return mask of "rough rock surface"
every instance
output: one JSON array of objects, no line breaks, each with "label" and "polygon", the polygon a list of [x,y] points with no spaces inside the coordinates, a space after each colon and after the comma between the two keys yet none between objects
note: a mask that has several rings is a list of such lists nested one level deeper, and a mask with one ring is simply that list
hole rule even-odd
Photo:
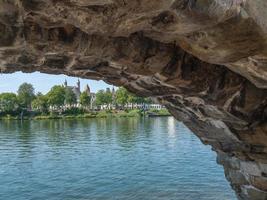
[{"label": "rough rock surface", "polygon": [[166,106],[177,119],[182,121],[200,138],[203,143],[211,145],[213,150],[217,152],[218,162],[224,166],[226,177],[230,182],[239,199],[248,200],[267,200],[267,58],[267,2],[263,0],[1,0],[0,5],[0,69],[3,74],[18,71],[30,72],[37,71],[54,74],[63,74],[93,79],[100,79],[119,86],[124,86],[129,90],[142,96],[150,96]]}]

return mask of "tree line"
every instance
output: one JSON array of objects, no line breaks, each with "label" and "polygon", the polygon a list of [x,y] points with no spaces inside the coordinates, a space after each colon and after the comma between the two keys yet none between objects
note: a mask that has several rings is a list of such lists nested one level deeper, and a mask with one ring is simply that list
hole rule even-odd
[{"label": "tree line", "polygon": [[8,92],[9,93],[0,93],[0,112],[6,112],[4,113],[15,112],[19,112],[24,110],[31,111],[31,110],[46,113],[52,108],[56,110],[61,108],[65,106],[71,107],[78,104],[82,108],[88,109],[93,104],[94,108],[103,105],[115,105],[124,108],[128,104],[134,104],[151,103],[150,99],[139,97],[129,92],[123,87],[120,88],[114,93],[109,90],[99,90],[96,94],[94,102],[91,102],[91,96],[86,93],[87,92],[82,92],[78,100],[75,94],[70,88],[58,85],[52,87],[47,94],[43,94],[39,92],[35,94],[35,90],[32,84],[27,83],[23,83],[18,89],[17,94]]},{"label": "tree line", "polygon": [[[10,92],[0,94],[0,112],[10,112],[28,110],[33,110],[43,112],[48,112],[51,107],[55,108],[59,108],[64,105],[72,105],[77,103],[76,95],[74,93],[70,88],[66,88],[62,86],[57,85],[51,88],[49,92],[45,95],[39,92],[35,94],[35,90],[32,84],[27,83],[23,83],[18,89],[17,94],[13,93],[8,93]],[[80,100],[79,101],[81,105],[86,106],[90,104],[90,98],[87,94],[83,92],[80,96]]]},{"label": "tree line", "polygon": [[124,87],[120,87],[114,94],[109,90],[99,90],[96,94],[95,106],[107,105],[111,105],[111,104],[121,108],[125,108],[126,105],[139,104],[147,104],[152,103],[150,99],[137,96],[134,94],[127,91]]}]

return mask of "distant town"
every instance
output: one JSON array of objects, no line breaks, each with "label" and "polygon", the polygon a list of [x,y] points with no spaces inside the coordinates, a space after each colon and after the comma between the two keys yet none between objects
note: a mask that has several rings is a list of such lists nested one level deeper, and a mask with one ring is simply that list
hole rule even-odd
[{"label": "distant town", "polygon": [[46,95],[39,92],[35,93],[35,89],[33,85],[28,83],[24,83],[19,86],[17,93],[0,93],[0,119],[37,119],[73,117],[107,117],[111,115],[126,116],[135,116],[144,115],[144,112],[154,116],[170,115],[162,105],[155,103],[149,98],[139,97],[127,91],[125,88],[121,87],[115,90],[115,87],[105,89],[107,90],[100,90],[95,93],[92,92],[90,87],[87,83],[82,91],[79,78],[75,86],[68,85],[68,83],[66,79],[62,85],[54,85]]}]

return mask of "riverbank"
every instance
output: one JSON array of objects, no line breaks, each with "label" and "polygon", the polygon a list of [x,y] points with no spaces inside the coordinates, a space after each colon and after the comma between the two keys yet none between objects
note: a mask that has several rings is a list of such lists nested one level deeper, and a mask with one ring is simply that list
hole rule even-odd
[{"label": "riverbank", "polygon": [[8,114],[0,117],[0,120],[22,120],[20,119],[27,120],[37,120],[58,119],[71,119],[92,118],[99,118],[120,117],[139,117],[143,116],[150,117],[156,117],[171,116],[169,112],[165,109],[157,110],[151,110],[144,112],[140,110],[136,109],[132,110],[130,110],[120,111],[114,110],[98,111],[82,113],[62,114],[57,113],[43,114],[37,114],[27,115],[22,117],[18,115],[12,115]]}]

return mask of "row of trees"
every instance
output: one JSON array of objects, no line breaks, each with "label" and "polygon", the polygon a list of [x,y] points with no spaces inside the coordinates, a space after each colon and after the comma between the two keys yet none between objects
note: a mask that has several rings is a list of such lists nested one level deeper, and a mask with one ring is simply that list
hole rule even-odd
[{"label": "row of trees", "polygon": [[35,97],[33,85],[25,83],[19,87],[17,95],[13,93],[4,93],[0,94],[0,110],[3,112],[7,112],[16,110],[21,109],[21,110],[26,108],[26,109],[30,107],[31,103],[34,99]]},{"label": "row of trees", "polygon": [[[50,91],[45,95],[41,93],[36,94],[33,86],[27,83],[23,83],[18,89],[17,94],[11,93],[4,93],[0,94],[0,112],[8,112],[26,110],[34,110],[42,112],[48,112],[50,107],[59,108],[64,105],[72,105],[77,103],[76,95],[74,93],[71,89],[60,86],[56,86],[52,87]],[[90,105],[90,97],[87,93],[83,92],[80,96],[79,101],[81,105],[85,107]]]},{"label": "row of trees", "polygon": [[8,112],[26,110],[33,110],[38,111],[43,113],[49,111],[49,108],[53,108],[58,109],[66,105],[70,107],[77,104],[79,101],[79,105],[84,108],[88,108],[92,103],[95,108],[95,106],[108,105],[119,106],[123,108],[127,105],[132,104],[136,104],[151,103],[149,99],[139,97],[129,92],[123,87],[120,88],[114,93],[109,90],[99,90],[96,94],[96,98],[93,103],[91,101],[91,96],[85,92],[81,93],[81,94],[78,100],[76,96],[72,90],[63,86],[55,85],[57,86],[52,87],[50,91],[46,94],[39,93],[35,94],[35,90],[32,84],[24,83],[18,88],[17,94],[11,93],[4,93],[0,94],[0,112]]},{"label": "row of trees", "polygon": [[78,100],[75,94],[70,88],[66,88],[62,86],[57,85],[53,87],[52,87],[50,91],[45,95],[44,95],[40,93],[37,94],[35,99],[32,102],[32,108],[41,112],[47,112],[51,107],[57,109],[61,108],[62,106],[66,105],[70,107],[77,104],[79,101],[79,103],[82,107],[87,108],[90,106],[91,98],[86,92],[82,92]]},{"label": "row of trees", "polygon": [[113,94],[110,90],[101,90],[96,93],[96,97],[95,104],[96,106],[107,105],[121,106],[123,108],[127,105],[132,104],[130,105],[137,104],[151,103],[151,100],[147,98],[139,97],[127,91],[125,88],[121,87]]}]

